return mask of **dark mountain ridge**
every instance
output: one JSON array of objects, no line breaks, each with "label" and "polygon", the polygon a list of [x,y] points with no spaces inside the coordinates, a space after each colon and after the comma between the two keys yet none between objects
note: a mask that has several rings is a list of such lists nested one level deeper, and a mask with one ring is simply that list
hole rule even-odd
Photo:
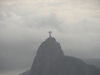
[{"label": "dark mountain ridge", "polygon": [[74,57],[68,56],[66,56],[60,59],[54,64],[51,66],[49,72],[50,70],[50,75],[100,75],[100,70],[94,66],[90,65],[87,64],[80,59],[78,59]]}]

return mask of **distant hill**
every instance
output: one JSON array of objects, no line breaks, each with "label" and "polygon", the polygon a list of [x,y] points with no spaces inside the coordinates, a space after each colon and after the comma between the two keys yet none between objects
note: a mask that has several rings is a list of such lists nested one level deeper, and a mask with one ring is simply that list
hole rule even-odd
[{"label": "distant hill", "polygon": [[83,59],[83,61],[91,65],[93,65],[100,69],[100,58],[92,58],[90,59]]}]

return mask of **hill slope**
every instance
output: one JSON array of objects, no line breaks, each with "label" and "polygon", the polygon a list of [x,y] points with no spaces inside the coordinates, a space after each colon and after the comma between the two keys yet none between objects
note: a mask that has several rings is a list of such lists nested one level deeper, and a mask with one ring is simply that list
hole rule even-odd
[{"label": "hill slope", "polygon": [[64,57],[61,59],[60,59],[54,64],[50,67],[49,71],[49,75],[100,75],[100,70],[97,68],[93,66],[87,64],[81,60],[73,57],[66,56]]},{"label": "hill slope", "polygon": [[93,58],[89,59],[84,59],[82,60],[88,64],[93,65],[100,69],[100,58]]}]

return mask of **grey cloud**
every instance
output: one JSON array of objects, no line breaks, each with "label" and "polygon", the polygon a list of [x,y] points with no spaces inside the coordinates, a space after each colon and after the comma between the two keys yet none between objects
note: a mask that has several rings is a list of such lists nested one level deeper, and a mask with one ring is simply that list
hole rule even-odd
[{"label": "grey cloud", "polygon": [[44,17],[40,19],[39,18],[38,24],[39,22],[38,27],[42,28],[40,27],[45,27],[49,28],[50,27],[61,31],[62,29],[61,28],[61,24],[64,24],[59,20],[58,20],[56,16],[54,15],[56,14],[51,14],[50,16]]},{"label": "grey cloud", "polygon": [[7,14],[4,12],[0,12],[0,20],[5,20],[7,18]]},{"label": "grey cloud", "polygon": [[30,27],[42,28],[51,29],[56,29],[58,31],[62,31],[61,23],[62,24],[63,24],[61,20],[57,19],[57,16],[55,14],[51,14],[48,16],[39,16],[41,17],[37,16],[32,16],[31,14],[31,17],[25,17],[25,24]]}]

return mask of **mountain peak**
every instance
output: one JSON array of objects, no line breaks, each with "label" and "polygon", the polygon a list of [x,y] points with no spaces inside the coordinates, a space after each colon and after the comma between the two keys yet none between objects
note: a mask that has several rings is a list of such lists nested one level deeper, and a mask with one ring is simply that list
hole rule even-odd
[{"label": "mountain peak", "polygon": [[59,44],[61,43],[58,43],[54,37],[48,37],[44,42],[47,44],[52,44],[50,45]]},{"label": "mountain peak", "polygon": [[42,42],[37,51],[37,54],[35,58],[32,66],[30,75],[48,75],[48,71],[49,67],[59,59],[64,56],[64,54],[61,48],[60,43],[58,43],[54,37],[50,37],[48,38],[43,42]]},{"label": "mountain peak", "polygon": [[49,37],[45,40],[48,41],[55,41],[56,43],[56,39],[53,37]]}]

